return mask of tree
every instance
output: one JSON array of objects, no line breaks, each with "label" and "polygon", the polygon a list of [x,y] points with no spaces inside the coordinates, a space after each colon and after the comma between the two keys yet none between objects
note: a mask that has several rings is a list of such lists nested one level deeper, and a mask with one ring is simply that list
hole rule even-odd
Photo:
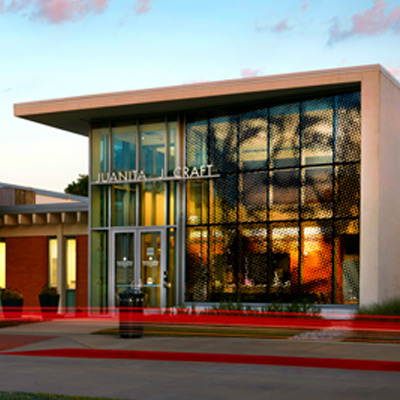
[{"label": "tree", "polygon": [[88,197],[88,175],[84,174],[79,174],[79,176],[77,180],[70,183],[64,191],[69,194],[78,195]]}]

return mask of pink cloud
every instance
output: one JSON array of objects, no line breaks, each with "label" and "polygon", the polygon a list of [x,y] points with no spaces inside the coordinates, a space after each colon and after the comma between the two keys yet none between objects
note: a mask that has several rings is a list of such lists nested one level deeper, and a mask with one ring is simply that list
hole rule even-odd
[{"label": "pink cloud", "polygon": [[357,13],[352,16],[352,27],[348,30],[341,29],[338,21],[336,18],[331,27],[329,43],[331,44],[355,35],[375,35],[389,31],[393,31],[395,33],[400,33],[400,7],[397,6],[389,10],[389,3],[383,0],[375,0],[372,8]]},{"label": "pink cloud", "polygon": [[385,65],[385,66],[389,72],[393,75],[397,77],[400,77],[400,65],[399,65],[396,67],[393,66],[389,63]]},{"label": "pink cloud", "polygon": [[153,0],[136,0],[136,2],[134,6],[135,12],[137,15],[141,15],[147,13],[150,9],[151,1]]},{"label": "pink cloud", "polygon": [[302,12],[303,11],[305,11],[310,7],[310,3],[306,2],[304,2],[301,7]]},{"label": "pink cloud", "polygon": [[291,29],[287,24],[287,18],[281,21],[270,29],[274,32],[280,33],[278,32],[281,32],[286,31]]},{"label": "pink cloud", "polygon": [[32,1],[33,0],[12,0],[6,9],[7,12],[18,12],[26,8],[31,5]]},{"label": "pink cloud", "polygon": [[188,82],[183,84],[195,84],[209,82],[209,80],[199,79],[193,79]]},{"label": "pink cloud", "polygon": [[106,9],[108,0],[51,0],[52,1],[44,0],[37,0],[36,4],[37,6],[37,10],[36,15],[54,24],[60,24],[66,21],[76,21],[84,17],[89,14],[100,14]]},{"label": "pink cloud", "polygon": [[244,68],[240,70],[240,73],[243,79],[244,78],[254,77],[258,76],[261,71],[260,69]]},{"label": "pink cloud", "polygon": [[286,18],[276,24],[277,25],[272,26],[266,25],[262,26],[258,25],[258,21],[254,21],[255,29],[257,32],[261,32],[267,30],[268,30],[275,33],[279,33],[292,29],[287,23],[288,19]]},{"label": "pink cloud", "polygon": [[12,12],[16,13],[24,11],[23,16],[28,16],[34,19],[41,19],[53,24],[61,24],[68,21],[76,21],[83,18],[89,14],[99,14],[105,11],[108,6],[108,0],[12,0],[7,7],[4,7],[4,0],[0,1],[0,12]]}]

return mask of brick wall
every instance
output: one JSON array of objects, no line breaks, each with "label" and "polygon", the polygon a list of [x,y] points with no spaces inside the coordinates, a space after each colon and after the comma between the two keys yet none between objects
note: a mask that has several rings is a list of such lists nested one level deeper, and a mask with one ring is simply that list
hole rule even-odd
[{"label": "brick wall", "polygon": [[[18,289],[24,296],[24,307],[39,307],[38,295],[43,286],[47,284],[48,272],[48,237],[44,236],[38,237],[24,237],[6,238],[6,285],[12,288]],[[76,302],[76,308],[81,308],[86,309],[88,305],[88,235],[76,236],[77,246],[77,283],[75,296]]]},{"label": "brick wall", "polygon": [[48,241],[47,237],[18,237],[14,238],[6,238],[6,285],[12,288],[18,289],[24,296],[24,307],[39,307],[38,295],[42,288],[47,283],[48,257]]},{"label": "brick wall", "polygon": [[81,236],[76,236],[77,250],[77,283],[75,296],[77,309],[81,308],[85,310],[88,306],[88,235],[83,235]]}]

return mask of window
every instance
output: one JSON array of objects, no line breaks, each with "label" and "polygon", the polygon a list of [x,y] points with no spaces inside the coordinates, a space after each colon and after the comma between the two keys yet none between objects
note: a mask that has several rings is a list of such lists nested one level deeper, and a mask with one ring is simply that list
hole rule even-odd
[{"label": "window", "polygon": [[76,290],[76,238],[67,238],[66,245],[66,272],[67,286],[67,290]]},{"label": "window", "polygon": [[48,285],[52,287],[57,287],[57,252],[58,254],[57,247],[57,239],[55,238],[50,238],[48,242],[48,266],[49,270],[48,277]]},{"label": "window", "polygon": [[6,244],[4,240],[0,240],[0,288],[5,288],[6,286]]}]

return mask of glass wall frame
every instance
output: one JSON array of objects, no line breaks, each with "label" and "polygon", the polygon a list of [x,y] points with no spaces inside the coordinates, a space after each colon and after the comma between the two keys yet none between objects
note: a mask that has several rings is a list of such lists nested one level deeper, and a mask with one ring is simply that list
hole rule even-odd
[{"label": "glass wall frame", "polygon": [[[90,196],[91,210],[90,221],[91,225],[90,236],[91,245],[90,267],[91,283],[90,292],[91,304],[94,308],[103,309],[112,304],[109,294],[105,294],[103,289],[99,290],[98,285],[106,286],[105,290],[109,293],[110,273],[109,265],[113,263],[111,235],[120,230],[129,230],[133,232],[143,229],[154,227],[161,227],[165,230],[173,229],[174,237],[167,241],[173,243],[173,250],[169,250],[170,245],[166,246],[169,256],[164,258],[168,261],[168,271],[171,270],[171,279],[177,275],[176,261],[172,262],[178,257],[180,247],[177,238],[178,217],[181,211],[179,201],[181,194],[181,184],[173,181],[152,183],[102,184],[96,184],[99,172],[103,173],[105,177],[115,171],[116,166],[141,172],[142,165],[141,142],[144,131],[148,145],[153,146],[152,127],[156,122],[159,132],[163,130],[163,150],[158,147],[155,151],[163,154],[162,165],[165,174],[171,175],[176,167],[182,164],[179,124],[179,114],[170,115],[155,119],[139,118],[122,121],[106,121],[93,124],[90,137],[91,148],[90,153]],[[147,193],[154,194],[152,190],[146,190],[150,186],[157,186],[159,195],[151,207],[153,217],[146,218],[148,205],[142,205],[143,198]],[[177,284],[173,281],[172,290],[168,289],[168,304],[175,303]],[[99,234],[102,239],[102,248],[104,252],[101,256],[94,243],[99,241]],[[105,269],[95,265],[100,257],[109,266]],[[155,172],[160,173],[161,166],[159,162]],[[99,162],[101,159],[101,165],[94,166],[92,162]],[[151,178],[154,171],[149,174],[145,172],[147,178]],[[97,154],[92,147],[97,145]],[[101,275],[95,284],[96,276]],[[107,156],[104,149],[108,150]]]},{"label": "glass wall frame", "polygon": [[[357,303],[359,294],[359,259],[358,234],[360,187],[360,142],[361,138],[360,91],[300,100],[289,103],[254,107],[245,111],[231,108],[215,117],[214,110],[188,113],[186,128],[186,159],[189,166],[196,164],[200,154],[205,163],[214,165],[222,176],[207,182],[210,191],[196,192],[192,190],[193,182],[187,182],[186,213],[186,274],[185,298],[186,302],[243,301],[249,302],[292,301],[300,298],[319,303]],[[234,126],[226,127],[226,132],[237,137],[226,140],[214,125],[227,122]],[[218,243],[214,232],[225,232],[226,238]],[[260,271],[253,271],[251,265],[257,261],[263,266]],[[199,239],[194,238],[193,232],[202,231],[201,252]],[[223,188],[217,202],[213,187]],[[319,257],[325,259],[324,270],[315,260]],[[220,261],[218,253],[225,256],[224,261]],[[204,265],[201,272],[197,265]],[[223,182],[236,182],[230,185]]]}]

